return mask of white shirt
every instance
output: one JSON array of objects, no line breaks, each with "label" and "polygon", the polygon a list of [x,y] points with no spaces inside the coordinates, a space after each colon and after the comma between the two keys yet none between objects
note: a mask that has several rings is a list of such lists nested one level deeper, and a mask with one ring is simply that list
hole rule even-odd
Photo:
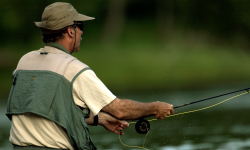
[{"label": "white shirt", "polygon": [[[9,140],[14,144],[22,146],[34,145],[44,147],[67,149],[73,150],[74,149],[70,143],[70,141],[65,131],[65,129],[53,122],[43,117],[30,113],[19,115],[13,115]],[[49,46],[45,46],[45,48],[35,51],[28,53],[28,59],[21,59],[19,64],[16,70],[23,70],[27,69],[32,70],[42,70],[46,69],[64,75],[71,82],[75,74],[71,73],[75,71],[77,72],[80,71],[85,64],[74,58],[70,55],[58,49]],[[73,84],[73,97],[76,105],[80,106],[84,108],[89,108],[94,115],[98,114],[100,110],[111,102],[117,97],[110,92],[110,91],[95,74],[92,70],[85,70],[76,78]],[[62,63],[65,58],[70,58],[69,64],[65,63],[59,64],[61,68],[50,65],[54,62],[53,56],[57,59],[62,59]],[[42,56],[38,55],[42,51],[49,52],[47,56]],[[29,59],[34,59],[32,58],[37,57],[35,63],[28,63]],[[65,64],[65,67],[61,66]]]}]

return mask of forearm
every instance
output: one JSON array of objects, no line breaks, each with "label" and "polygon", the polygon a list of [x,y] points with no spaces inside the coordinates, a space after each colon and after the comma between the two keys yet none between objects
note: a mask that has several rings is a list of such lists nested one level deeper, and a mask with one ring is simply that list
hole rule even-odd
[{"label": "forearm", "polygon": [[156,105],[157,102],[145,103],[138,102],[126,99],[120,99],[116,98],[114,101],[107,106],[103,108],[103,112],[104,111],[110,114],[119,119],[126,120],[130,120],[137,119],[143,117],[147,117],[156,115],[157,111],[158,111]]},{"label": "forearm", "polygon": [[130,120],[137,119],[143,117],[147,117],[155,115],[157,111],[155,106],[155,102],[147,103],[143,103],[130,100],[126,99],[122,99],[124,100],[121,100],[120,111],[123,112],[122,118],[119,119]]}]

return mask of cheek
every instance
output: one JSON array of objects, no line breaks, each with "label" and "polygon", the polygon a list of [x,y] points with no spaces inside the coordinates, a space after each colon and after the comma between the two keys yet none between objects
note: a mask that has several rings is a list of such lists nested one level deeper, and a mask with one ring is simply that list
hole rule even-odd
[{"label": "cheek", "polygon": [[81,40],[81,35],[83,34],[79,34],[78,36]]},{"label": "cheek", "polygon": [[81,36],[78,35],[77,40],[77,41],[81,41]]}]

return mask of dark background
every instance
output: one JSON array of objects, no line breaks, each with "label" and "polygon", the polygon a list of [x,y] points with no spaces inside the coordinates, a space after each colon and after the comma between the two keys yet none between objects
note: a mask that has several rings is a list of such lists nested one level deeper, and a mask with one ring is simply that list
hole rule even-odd
[{"label": "dark background", "polygon": [[[95,20],[86,22],[84,32],[82,36],[81,51],[73,55],[91,67],[112,92],[117,93],[159,91],[188,90],[205,88],[209,88],[222,85],[234,86],[234,84],[239,84],[248,82],[250,73],[249,65],[250,31],[250,1],[242,0],[224,0],[216,1],[194,0],[190,1],[184,0],[101,0],[82,0],[76,1],[70,0],[64,2],[69,2],[76,8],[78,12],[96,18]],[[1,35],[0,56],[0,95],[5,99],[8,95],[12,82],[11,74],[21,56],[30,51],[41,49],[44,45],[41,39],[41,30],[34,25],[34,21],[41,21],[41,16],[45,7],[50,4],[56,2],[51,0],[41,0],[37,1],[27,0],[1,0],[0,5],[0,31]]]}]

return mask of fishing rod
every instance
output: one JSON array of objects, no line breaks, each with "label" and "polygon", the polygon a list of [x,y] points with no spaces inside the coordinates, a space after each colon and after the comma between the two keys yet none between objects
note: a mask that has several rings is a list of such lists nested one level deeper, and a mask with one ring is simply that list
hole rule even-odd
[{"label": "fishing rod", "polygon": [[216,98],[227,95],[240,92],[241,91],[247,91],[249,94],[249,90],[250,88],[247,88],[243,89],[231,92],[219,95],[204,99],[196,101],[189,103],[188,103],[181,105],[173,107],[175,109],[189,105],[197,103],[208,100]]},{"label": "fishing rod", "polygon": [[[135,127],[136,131],[141,134],[147,134],[150,129],[150,125],[148,121],[144,118],[141,118],[136,122]],[[249,94],[249,90],[250,88],[247,88],[243,89],[227,93],[215,96],[208,98],[204,98],[206,99],[199,100],[192,102],[177,106],[173,107],[173,109],[175,109],[186,106],[201,102],[209,100],[220,97],[231,94],[240,92],[241,91],[247,91]]]}]

